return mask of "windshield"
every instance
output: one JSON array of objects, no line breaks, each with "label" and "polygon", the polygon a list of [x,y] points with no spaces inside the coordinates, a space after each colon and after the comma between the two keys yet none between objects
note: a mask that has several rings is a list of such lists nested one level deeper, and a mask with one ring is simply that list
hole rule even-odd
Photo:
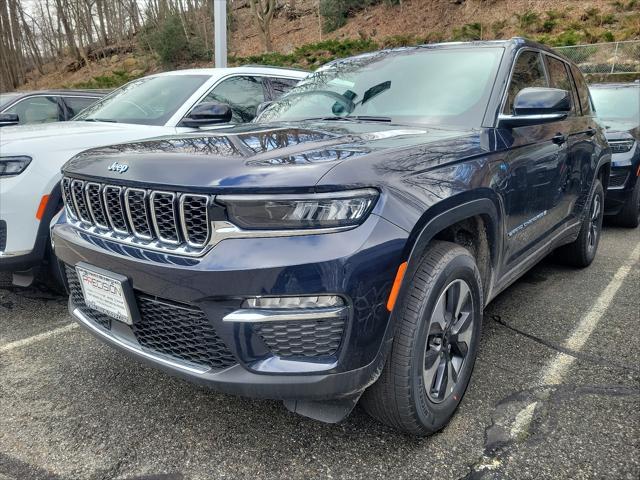
[{"label": "windshield", "polygon": [[303,80],[286,95],[266,109],[257,119],[261,122],[286,121],[331,117],[343,117],[391,121],[397,123],[440,124],[457,126],[480,127],[503,49],[491,47],[487,48],[436,49],[420,48],[408,50],[382,51],[336,62],[318,70]]},{"label": "windshield", "polygon": [[1,94],[0,95],[0,109],[6,105],[10,102],[19,97],[20,97],[21,94],[17,93],[3,93]]},{"label": "windshield", "polygon": [[593,88],[590,90],[593,101],[595,105],[597,116],[605,120],[619,120],[632,123],[636,125],[640,125],[640,87],[614,87],[610,88]]},{"label": "windshield", "polygon": [[97,121],[152,125],[164,125],[196,90],[204,84],[210,77],[205,75],[166,75],[168,76],[148,77],[130,82],[103,99],[84,110],[73,119],[80,121]]}]

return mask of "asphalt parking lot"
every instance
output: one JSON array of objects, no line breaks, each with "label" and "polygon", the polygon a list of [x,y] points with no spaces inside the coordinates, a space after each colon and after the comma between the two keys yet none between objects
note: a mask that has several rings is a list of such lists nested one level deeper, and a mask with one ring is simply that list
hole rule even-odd
[{"label": "asphalt parking lot", "polygon": [[66,311],[66,299],[38,286],[26,289],[0,288],[0,479],[111,479],[298,478],[438,478],[442,479],[555,478],[639,478],[640,466],[640,230],[606,228],[597,258],[591,267],[580,272],[545,260],[501,295],[486,310],[481,349],[471,386],[453,422],[442,432],[425,440],[406,437],[374,422],[358,407],[346,422],[329,426],[290,413],[278,402],[243,399],[215,393],[154,370],[112,350],[74,324]]}]

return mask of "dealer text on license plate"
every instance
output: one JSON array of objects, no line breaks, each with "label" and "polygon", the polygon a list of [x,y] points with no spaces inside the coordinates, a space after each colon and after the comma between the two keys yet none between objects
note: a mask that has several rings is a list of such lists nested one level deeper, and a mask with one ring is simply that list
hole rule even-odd
[{"label": "dealer text on license plate", "polygon": [[122,282],[107,275],[90,270],[80,266],[76,266],[76,269],[83,293],[85,302],[87,306],[124,323],[132,324],[132,320],[125,296]]}]

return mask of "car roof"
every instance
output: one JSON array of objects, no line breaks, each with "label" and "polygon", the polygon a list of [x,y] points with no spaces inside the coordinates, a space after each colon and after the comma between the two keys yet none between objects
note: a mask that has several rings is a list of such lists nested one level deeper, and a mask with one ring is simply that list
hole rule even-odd
[{"label": "car roof", "polygon": [[220,78],[232,74],[260,74],[292,76],[298,78],[302,78],[308,74],[308,71],[292,68],[284,68],[268,66],[255,66],[250,66],[231,67],[221,68],[205,68],[176,70],[149,75],[150,77],[161,76],[188,75],[205,75]]},{"label": "car roof", "polygon": [[[395,52],[399,53],[406,52],[412,52],[418,50],[449,49],[481,48],[486,47],[502,47],[507,49],[516,50],[524,48],[531,48],[549,53],[561,58],[568,63],[573,63],[560,53],[547,46],[531,40],[521,37],[513,37],[513,38],[502,40],[486,40],[463,42],[446,42],[403,47],[398,47],[371,52],[363,53],[355,57],[363,57],[382,52]],[[342,59],[337,59],[325,65],[330,65],[335,63],[339,63]]]},{"label": "car roof", "polygon": [[47,89],[45,90],[32,90],[22,91],[2,92],[2,94],[9,94],[22,97],[33,95],[67,95],[94,96],[98,95],[101,96],[105,95],[113,90],[110,89]]},{"label": "car roof", "polygon": [[627,83],[619,82],[604,83],[590,84],[589,87],[590,88],[640,88],[640,82],[636,81]]}]

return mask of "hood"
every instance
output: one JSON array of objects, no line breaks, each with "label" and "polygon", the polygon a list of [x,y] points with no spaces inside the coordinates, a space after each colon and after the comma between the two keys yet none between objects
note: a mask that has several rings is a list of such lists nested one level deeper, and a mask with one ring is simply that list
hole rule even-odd
[{"label": "hood", "polygon": [[39,147],[45,149],[46,154],[56,150],[78,149],[78,151],[106,144],[159,135],[162,130],[167,131],[167,127],[157,127],[144,125],[98,122],[74,121],[4,127],[0,131],[0,144],[3,154],[9,153],[14,154],[38,153]]},{"label": "hood", "polygon": [[263,190],[294,191],[311,190],[320,179],[338,164],[356,159],[379,157],[389,150],[399,150],[469,134],[463,131],[369,123],[354,123],[341,121],[288,124],[252,124],[213,132],[164,137],[94,149],[79,154],[64,166],[63,171],[76,177],[108,179],[121,184],[140,184],[212,191],[239,191],[258,188]]},{"label": "hood", "polygon": [[602,123],[605,129],[605,133],[608,139],[614,139],[620,136],[621,133],[627,132],[634,136],[636,140],[639,139],[640,131],[640,125],[631,121],[610,119],[608,120],[602,120]]},{"label": "hood", "polygon": [[608,121],[604,122],[605,128],[605,134],[608,140],[612,140],[623,139],[631,137],[635,138],[636,140],[640,140],[640,125],[635,124],[632,122],[621,122]]}]

